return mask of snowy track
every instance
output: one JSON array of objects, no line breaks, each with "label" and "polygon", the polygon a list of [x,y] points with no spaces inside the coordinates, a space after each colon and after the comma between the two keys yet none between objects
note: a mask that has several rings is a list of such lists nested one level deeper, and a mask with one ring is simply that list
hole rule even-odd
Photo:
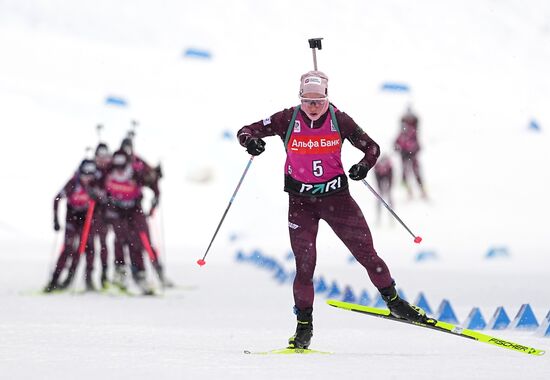
[{"label": "snowy track", "polygon": [[[252,356],[243,354],[243,350],[266,350],[283,347],[294,328],[294,317],[291,313],[290,286],[277,284],[264,272],[247,265],[229,264],[202,268],[174,264],[170,272],[181,285],[197,287],[191,290],[174,289],[159,297],[112,297],[99,294],[35,296],[21,295],[20,290],[43,285],[44,262],[19,264],[9,261],[1,264],[2,289],[0,296],[3,311],[0,320],[0,372],[12,379],[42,378],[47,379],[70,379],[77,375],[82,379],[112,378],[129,379],[153,377],[159,379],[281,379],[289,376],[322,379],[346,378],[357,379],[380,377],[399,380],[405,375],[410,379],[516,379],[529,370],[529,379],[546,379],[550,366],[550,356],[532,357],[461,339],[337,310],[325,304],[322,295],[316,298],[314,348],[334,352],[334,355],[290,355]],[[532,333],[501,331],[492,334],[541,348],[550,346],[548,339],[535,338]],[[344,277],[348,269],[334,268],[334,275]],[[535,283],[544,279],[533,277]]]},{"label": "snowy track", "polygon": [[[238,248],[248,255],[255,249],[282,262],[288,270],[287,196],[281,191],[284,150],[277,138],[267,140],[266,152],[254,161],[202,269],[197,265],[249,157],[233,138],[237,129],[297,103],[298,77],[312,66],[306,38],[325,37],[318,66],[330,76],[330,98],[347,113],[391,156],[400,114],[411,100],[420,117],[421,159],[430,201],[408,201],[396,178],[395,211],[424,240],[419,247],[385,212],[381,226],[375,223],[375,199],[360,182],[349,186],[371,226],[377,252],[388,264],[397,284],[411,300],[422,290],[434,309],[444,297],[450,300],[462,323],[473,306],[478,306],[487,320],[499,305],[513,318],[522,303],[530,303],[539,321],[550,310],[550,236],[548,232],[550,145],[550,83],[549,2],[545,0],[468,0],[462,1],[350,0],[337,5],[335,1],[179,0],[154,1],[146,0],[4,0],[0,2],[0,131],[1,192],[0,197],[0,379],[313,379],[450,379],[547,380],[550,376],[550,355],[532,357],[442,334],[333,309],[319,296],[315,303],[313,348],[330,351],[335,355],[244,355],[243,350],[263,351],[283,347],[295,328],[290,284],[279,285],[266,270],[232,260]],[[29,295],[44,286],[53,260],[52,199],[83,157],[85,147],[96,144],[95,125],[105,124],[104,138],[114,150],[134,119],[139,119],[135,150],[153,164],[163,163],[161,208],[151,222],[152,235],[167,262],[167,275],[186,289],[168,291],[161,297],[115,297],[96,294],[40,296]],[[344,286],[375,292],[363,269],[347,260],[349,254],[325,223],[319,226],[317,274]],[[550,338],[538,338],[531,332],[505,331],[490,334],[549,350]],[[401,80],[413,89],[408,95],[380,91],[381,83]],[[183,58],[181,52],[190,47],[204,48],[213,54],[210,60]],[[346,170],[361,157],[345,142],[342,159]],[[485,260],[488,249],[505,246],[509,256]],[[125,97],[129,107],[105,106],[106,96]],[[420,263],[413,261],[419,250],[434,252],[438,258]],[[533,118],[542,126],[538,132],[527,127]]]}]

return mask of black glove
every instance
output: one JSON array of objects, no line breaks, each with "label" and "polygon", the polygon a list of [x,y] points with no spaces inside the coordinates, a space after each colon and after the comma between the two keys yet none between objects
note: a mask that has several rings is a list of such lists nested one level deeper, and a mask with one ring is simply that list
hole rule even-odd
[{"label": "black glove", "polygon": [[57,216],[55,216],[54,219],[54,231],[58,231],[60,230],[60,226]]},{"label": "black glove", "polygon": [[354,165],[349,169],[349,177],[353,180],[357,180],[355,181],[361,180],[365,178],[370,168],[367,164],[363,163],[359,163]]},{"label": "black glove", "polygon": [[260,138],[249,138],[246,144],[246,148],[248,153],[254,156],[258,156],[259,155],[265,151],[265,141]]}]

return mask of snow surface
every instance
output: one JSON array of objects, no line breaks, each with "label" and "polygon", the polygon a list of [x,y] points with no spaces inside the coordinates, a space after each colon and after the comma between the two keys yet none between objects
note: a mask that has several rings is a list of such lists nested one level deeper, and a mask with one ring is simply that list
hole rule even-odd
[{"label": "snow surface", "polygon": [[[400,114],[410,101],[421,117],[422,160],[430,201],[409,201],[399,185],[395,195],[396,211],[414,232],[425,238],[421,246],[385,213],[382,223],[376,224],[375,199],[361,183],[352,183],[351,190],[371,225],[377,250],[388,264],[397,283],[412,300],[422,290],[434,309],[443,298],[449,299],[462,322],[472,307],[479,306],[487,320],[498,305],[513,317],[522,303],[531,303],[539,322],[550,309],[548,221],[550,94],[550,4],[546,1],[345,1],[132,1],[4,0],[0,2],[0,103],[2,191],[0,200],[0,377],[7,379],[113,378],[258,379],[302,378],[477,379],[547,379],[550,375],[550,355],[535,357],[330,308],[321,294],[316,298],[314,348],[336,352],[330,356],[247,356],[242,351],[282,348],[294,329],[290,283],[278,284],[268,270],[234,260],[239,249],[247,255],[256,249],[291,268],[286,222],[286,194],[282,192],[283,148],[276,138],[267,140],[267,152],[255,159],[202,269],[194,263],[202,256],[249,158],[232,136],[238,128],[297,103],[298,77],[312,66],[307,38],[324,37],[323,50],[318,53],[319,67],[330,75],[331,100],[351,116],[390,154]],[[138,120],[136,150],[151,163],[164,165],[162,210],[151,226],[155,240],[162,249],[169,276],[181,286],[156,298],[116,297],[73,293],[48,297],[34,295],[45,283],[61,241],[52,232],[52,200],[89,147],[96,144],[95,124],[105,124],[104,138],[114,149],[134,119]],[[363,268],[349,261],[349,253],[324,223],[319,231],[317,276],[375,294]],[[550,341],[531,332],[505,331],[487,333],[548,350]],[[379,91],[384,81],[404,82],[412,87],[411,94],[392,94]],[[185,48],[207,49],[212,53],[212,60],[183,58]],[[108,95],[125,97],[130,105],[124,109],[103,104]],[[490,247],[507,247],[509,258],[484,259]],[[346,143],[343,164],[350,167],[361,155]],[[435,251],[439,259],[418,263],[413,258],[421,251]],[[543,127],[540,133],[527,128],[533,118]]]}]

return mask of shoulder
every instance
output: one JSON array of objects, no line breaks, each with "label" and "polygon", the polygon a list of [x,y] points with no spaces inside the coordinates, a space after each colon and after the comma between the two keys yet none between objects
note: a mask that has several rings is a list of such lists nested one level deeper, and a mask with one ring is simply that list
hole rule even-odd
[{"label": "shoulder", "polygon": [[64,188],[67,190],[73,189],[77,186],[78,182],[78,175],[76,174],[69,179]]},{"label": "shoulder", "polygon": [[290,107],[277,112],[259,122],[260,128],[264,129],[271,134],[281,135],[285,134],[292,119],[296,107]]},{"label": "shoulder", "polygon": [[290,122],[294,114],[295,109],[296,110],[297,106],[294,107],[286,108],[278,112],[277,112],[270,117],[264,120],[264,125],[266,125],[266,122],[281,123],[288,125]]},{"label": "shoulder", "polygon": [[338,125],[343,136],[344,137],[352,133],[359,127],[357,123],[353,120],[353,118],[346,113],[337,108],[338,107],[332,106],[334,107],[335,115]]}]

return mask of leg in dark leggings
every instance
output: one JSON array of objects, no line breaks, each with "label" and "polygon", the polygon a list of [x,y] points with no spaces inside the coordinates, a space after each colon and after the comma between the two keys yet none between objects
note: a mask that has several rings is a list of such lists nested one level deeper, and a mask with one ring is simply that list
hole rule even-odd
[{"label": "leg in dark leggings", "polygon": [[129,244],[129,240],[130,228],[127,214],[125,210],[118,209],[112,213],[112,224],[115,237],[114,244],[114,261],[115,271],[112,282],[118,287],[125,290],[127,287],[127,271],[124,251],[124,247]]},{"label": "leg in dark leggings", "polygon": [[106,240],[109,227],[106,220],[105,214],[105,210],[99,209],[97,212],[97,217],[94,221],[94,234],[98,239],[100,248],[101,274],[100,281],[102,288],[106,288],[108,280],[107,278],[108,262],[108,253],[107,242]]},{"label": "leg in dark leggings", "polygon": [[97,235],[99,239],[100,247],[100,258],[102,270],[100,279],[101,285],[103,288],[107,287],[108,277],[107,279],[108,263],[108,252],[106,238],[108,229],[107,225],[104,225],[104,230]]},{"label": "leg in dark leggings", "polygon": [[121,213],[120,213],[119,217],[113,223],[113,228],[115,237],[114,246],[114,261],[115,267],[120,267],[125,265],[124,246],[129,242],[128,237],[130,228],[127,217]]},{"label": "leg in dark leggings", "polygon": [[126,243],[126,238],[119,235],[118,236],[115,234],[114,250],[115,254],[114,260],[115,266],[125,266],[124,246]]},{"label": "leg in dark leggings", "polygon": [[86,262],[86,272],[85,276],[87,285],[88,283],[90,285],[94,267],[95,254],[94,243],[94,236],[90,235],[88,242],[85,248]]},{"label": "leg in dark leggings", "polygon": [[[84,250],[86,257],[86,266],[85,277],[87,281],[92,276],[94,261],[94,249],[93,238],[90,234]],[[73,277],[77,270],[81,255],[78,251],[78,247],[77,246],[71,254],[72,260],[71,265],[69,270],[68,279],[70,278],[69,283],[71,282]],[[82,227],[81,225],[78,236],[77,240],[80,241],[81,236],[82,232]]]},{"label": "leg in dark leggings", "polygon": [[402,182],[406,184],[407,182],[407,176],[409,169],[409,160],[410,158],[408,154],[402,152],[401,154],[402,170]]},{"label": "leg in dark leggings", "polygon": [[[94,221],[94,235],[98,237],[100,248],[100,258],[103,272],[107,270],[108,264],[108,255],[107,244],[106,239],[108,231],[108,225],[105,221],[105,218],[100,214]],[[102,212],[99,209],[98,212]]]},{"label": "leg in dark leggings", "polygon": [[132,272],[135,282],[144,294],[154,294],[154,292],[146,278],[145,265],[144,266],[143,253],[145,248],[151,256],[152,263],[156,262],[156,257],[151,247],[146,233],[147,227],[147,223],[144,215],[140,207],[133,210],[130,219],[131,230],[130,237],[130,255],[132,262]]},{"label": "leg in dark leggings", "polygon": [[62,272],[65,268],[67,264],[68,259],[72,256],[75,249],[75,239],[78,240],[78,235],[74,225],[67,223],[65,232],[64,245],[63,249],[57,261],[56,266],[52,275],[51,284],[57,284],[60,276]]},{"label": "leg in dark leggings", "polygon": [[427,196],[423,185],[423,182],[421,174],[420,165],[419,161],[416,154],[412,155],[411,160],[412,170],[414,174],[419,187],[424,198]]},{"label": "leg in dark leggings", "polygon": [[379,289],[389,287],[393,282],[388,268],[385,263],[377,254],[374,248],[371,233],[361,210],[348,192],[343,191],[335,195],[323,198],[324,206],[321,208],[322,212],[321,216],[329,225],[346,246],[361,265],[366,269],[370,279],[375,286]]},{"label": "leg in dark leggings", "polygon": [[412,165],[413,165],[412,159],[413,161],[414,156],[409,153],[403,153],[403,151],[401,155],[402,161],[402,181],[406,188],[409,197],[413,196],[411,184],[409,182],[408,178],[412,175],[411,171],[413,171]]},{"label": "leg in dark leggings", "polygon": [[294,252],[296,264],[296,276],[294,280],[293,287],[295,306],[302,310],[312,307],[314,299],[313,277],[316,264],[316,238],[318,230],[319,217],[316,214],[314,204],[307,198],[290,196],[289,209],[289,230],[292,250]]},{"label": "leg in dark leggings", "polygon": [[78,248],[84,223],[85,215],[77,214],[68,214],[66,220],[66,230],[70,237],[70,239],[66,241],[65,249],[68,250],[67,257],[71,259],[71,263],[66,277],[61,286],[65,288],[69,286],[71,283],[79,263],[79,259]]}]

